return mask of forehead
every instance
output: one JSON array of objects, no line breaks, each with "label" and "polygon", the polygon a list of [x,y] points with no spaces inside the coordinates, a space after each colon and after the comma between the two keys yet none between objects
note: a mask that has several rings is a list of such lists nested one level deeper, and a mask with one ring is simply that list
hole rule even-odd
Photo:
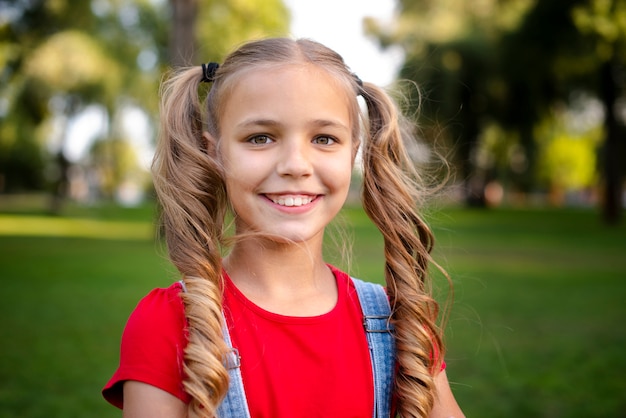
[{"label": "forehead", "polygon": [[221,119],[228,116],[227,113],[240,111],[244,109],[259,111],[263,110],[272,111],[266,106],[285,107],[290,110],[294,106],[298,108],[317,103],[333,104],[327,111],[346,113],[350,118],[356,105],[356,99],[351,87],[346,81],[324,69],[312,64],[304,63],[294,64],[270,65],[242,71],[230,80],[227,93],[222,96],[222,110]]}]

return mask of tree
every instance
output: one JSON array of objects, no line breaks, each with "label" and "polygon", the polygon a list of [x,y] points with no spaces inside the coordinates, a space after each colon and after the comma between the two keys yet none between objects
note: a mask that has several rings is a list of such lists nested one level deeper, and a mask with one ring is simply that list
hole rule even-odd
[{"label": "tree", "polygon": [[169,62],[174,66],[191,65],[196,62],[196,50],[195,21],[198,11],[198,0],[169,0],[172,18],[172,26],[170,32],[169,57]]},{"label": "tree", "polygon": [[0,23],[0,98],[2,104],[0,112],[0,191],[15,191],[41,189],[45,187],[43,171],[46,164],[46,158],[42,148],[42,141],[38,137],[37,130],[50,115],[50,110],[48,105],[49,97],[35,85],[23,70],[28,57],[38,46],[70,21],[77,26],[90,26],[91,18],[87,2],[81,2],[68,10],[63,4],[34,0],[2,1],[0,3],[1,18]]},{"label": "tree", "polygon": [[[111,112],[116,105],[116,101],[127,85],[138,84],[128,82],[138,71],[133,71],[135,59],[128,59],[133,52],[124,46],[133,42],[121,43],[113,47],[123,27],[124,13],[112,13],[116,6],[106,1],[82,2],[47,2],[39,0],[26,1],[22,0],[7,4],[3,0],[0,4],[8,13],[0,25],[0,56],[4,64],[2,75],[3,83],[0,88],[0,98],[6,105],[6,111],[0,115],[0,146],[8,150],[8,157],[0,167],[0,175],[5,177],[4,190],[15,191],[21,189],[36,190],[44,188],[44,182],[20,186],[21,171],[30,170],[43,176],[44,161],[57,175],[51,181],[54,196],[52,210],[56,209],[63,192],[69,161],[63,153],[63,128],[60,134],[61,142],[54,151],[55,156],[48,156],[45,142],[50,140],[50,131],[41,128],[51,126],[50,120],[54,118],[66,122],[91,103],[99,103]],[[42,163],[35,167],[30,163],[17,164],[10,151],[29,143],[37,144],[37,154]]]},{"label": "tree", "polygon": [[114,138],[96,141],[92,146],[89,153],[90,165],[98,174],[99,186],[100,191],[109,199],[113,198],[117,189],[124,181],[129,176],[137,169],[137,156],[134,150],[126,140]]},{"label": "tree", "polygon": [[[394,44],[401,45],[405,52],[406,60],[400,72],[400,78],[412,80],[417,83],[421,97],[412,101],[418,111],[420,125],[430,132],[429,136],[439,142],[442,137],[453,151],[451,158],[456,165],[464,184],[466,202],[471,205],[481,205],[485,203],[483,190],[485,184],[495,173],[477,169],[476,152],[481,133],[491,124],[498,109],[497,98],[501,95],[506,85],[498,72],[498,41],[503,33],[517,26],[531,3],[523,0],[510,1],[506,7],[496,0],[482,0],[479,4],[455,0],[428,1],[400,0],[398,19],[392,27],[386,29],[372,20],[366,22],[367,30],[378,38],[382,46]],[[522,179],[518,183],[523,188]]]},{"label": "tree", "polygon": [[[503,40],[503,51],[510,51],[502,61],[508,64],[505,68],[505,73],[528,91],[529,87],[539,90],[544,103],[571,102],[572,92],[578,89],[589,91],[603,102],[605,110],[605,137],[601,164],[604,182],[603,216],[608,223],[616,223],[620,218],[622,185],[620,169],[620,159],[625,159],[619,145],[619,125],[616,113],[616,103],[619,96],[625,94],[619,80],[619,73],[624,71],[624,60],[626,40],[626,4],[619,0],[556,0],[549,2],[538,2],[526,16],[523,23],[516,32]],[[513,126],[519,127],[538,120],[534,118],[529,121],[514,121]],[[509,106],[509,121],[514,119],[517,106]],[[523,68],[534,68],[530,72]]]},{"label": "tree", "polygon": [[281,0],[247,0],[234,2],[221,0],[169,0],[173,20],[172,25],[169,57],[171,65],[176,66],[181,65],[198,64],[198,60],[206,62],[210,60],[219,61],[234,47],[247,40],[269,36],[283,36],[288,33],[289,23],[289,16],[288,11]]},{"label": "tree", "polygon": [[571,105],[572,93],[577,90],[587,91],[602,100],[606,109],[603,169],[605,187],[604,212],[607,222],[616,222],[619,217],[622,183],[619,163],[625,161],[618,137],[623,127],[616,113],[616,104],[623,93],[624,58],[626,54],[626,2],[619,0],[597,0],[507,1],[487,0],[472,4],[455,0],[427,1],[403,0],[400,4],[400,19],[390,31],[384,31],[373,22],[369,22],[370,31],[378,36],[382,45],[399,44],[405,49],[407,58],[401,74],[422,84],[430,104],[422,106],[423,115],[422,122],[449,125],[448,131],[459,151],[461,171],[468,184],[474,184],[469,179],[476,175],[476,166],[472,156],[481,133],[494,123],[506,130],[515,132],[524,150],[524,163],[514,179],[520,190],[529,191],[536,186],[536,138],[532,130],[553,107],[560,104]]},{"label": "tree", "polygon": [[[604,200],[603,213],[605,221],[610,224],[618,223],[622,215],[621,198],[623,191],[623,173],[621,165],[625,158],[626,148],[624,142],[624,119],[620,122],[617,115],[617,103],[619,96],[624,97],[626,62],[626,2],[618,0],[591,0],[572,8],[572,18],[584,41],[596,52],[597,60],[588,64],[596,75],[592,80],[593,84],[592,89],[603,102],[605,109],[605,118],[604,125],[606,137],[602,154],[604,173]],[[584,58],[580,54],[576,57],[585,63]]]},{"label": "tree", "polygon": [[[34,190],[44,188],[44,165],[55,166],[62,184],[65,169],[69,168],[67,156],[62,155],[63,146],[54,157],[48,155],[45,142],[50,140],[51,120],[70,120],[88,106],[97,105],[104,109],[109,119],[109,131],[102,134],[106,138],[125,138],[124,132],[116,131],[121,124],[114,121],[126,107],[138,107],[156,118],[158,83],[164,68],[173,65],[198,64],[194,54],[198,51],[192,36],[200,40],[203,59],[220,59],[226,50],[249,37],[288,32],[288,13],[279,0],[248,0],[233,2],[222,0],[172,0],[168,3],[145,0],[96,0],[81,2],[33,0],[0,0],[0,131],[0,191]],[[200,16],[203,25],[198,29],[194,25],[195,16]],[[177,23],[170,36],[170,16]],[[54,188],[63,191],[61,183]]]}]

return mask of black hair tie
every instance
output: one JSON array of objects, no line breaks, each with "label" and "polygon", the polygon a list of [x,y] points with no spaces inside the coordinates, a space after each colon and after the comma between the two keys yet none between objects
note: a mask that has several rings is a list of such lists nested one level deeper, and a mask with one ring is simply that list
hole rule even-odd
[{"label": "black hair tie", "polygon": [[218,68],[219,68],[219,64],[215,62],[211,62],[206,64],[202,63],[202,77],[201,82],[213,82],[215,78],[215,74]]},{"label": "black hair tie", "polygon": [[363,91],[364,93],[363,86],[363,81],[354,73],[352,73],[352,76],[355,81],[357,84],[357,90],[356,95],[359,96],[359,95],[363,96]]}]

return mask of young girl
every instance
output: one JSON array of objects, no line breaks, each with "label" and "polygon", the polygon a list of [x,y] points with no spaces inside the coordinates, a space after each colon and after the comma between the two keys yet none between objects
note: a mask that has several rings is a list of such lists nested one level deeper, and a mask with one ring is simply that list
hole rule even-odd
[{"label": "young girl", "polygon": [[[311,40],[269,39],[248,43],[227,57],[221,66],[214,63],[179,71],[163,85],[160,138],[154,165],[154,182],[160,201],[169,255],[183,279],[166,289],[156,289],[146,296],[132,314],[123,333],[120,366],[102,393],[108,401],[124,410],[124,417],[390,417],[462,417],[446,377],[440,331],[436,325],[437,305],[428,292],[427,268],[434,239],[416,211],[418,192],[413,166],[403,146],[405,136],[397,109],[385,91],[352,75],[338,54]],[[321,254],[324,230],[346,201],[355,157],[361,146],[364,166],[363,207],[384,236],[386,288],[362,282],[325,263]],[[212,83],[205,104],[201,105],[198,93],[201,81]],[[368,114],[362,114],[356,96],[363,97]],[[233,216],[234,234],[227,233],[229,216]]]}]

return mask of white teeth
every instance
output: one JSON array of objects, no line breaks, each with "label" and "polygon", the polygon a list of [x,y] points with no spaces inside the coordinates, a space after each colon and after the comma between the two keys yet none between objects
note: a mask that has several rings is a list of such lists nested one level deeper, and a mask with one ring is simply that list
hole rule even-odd
[{"label": "white teeth", "polygon": [[313,197],[306,198],[298,197],[288,197],[284,198],[272,199],[274,203],[278,204],[282,206],[292,207],[294,206],[298,207],[310,203],[313,199]]}]

